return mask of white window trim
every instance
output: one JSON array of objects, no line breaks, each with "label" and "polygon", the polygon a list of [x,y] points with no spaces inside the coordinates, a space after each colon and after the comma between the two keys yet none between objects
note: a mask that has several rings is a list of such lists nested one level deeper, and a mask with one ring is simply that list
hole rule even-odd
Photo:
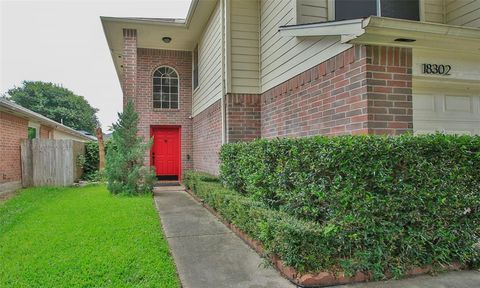
[{"label": "white window trim", "polygon": [[[160,65],[153,69],[153,72],[151,73],[152,93],[151,95],[152,107],[154,111],[175,111],[180,110],[181,104],[181,100],[180,102],[181,96],[181,88],[180,90],[181,84],[181,79],[180,75],[176,69],[174,67],[166,65]],[[155,108],[154,105],[153,85],[154,73],[159,69],[163,67],[169,68],[173,70],[174,70],[177,75],[178,82],[177,85],[178,92],[177,90],[178,103],[177,108]]]},{"label": "white window trim", "polygon": [[36,134],[35,138],[37,139],[40,138],[40,127],[42,126],[38,123],[33,122],[29,121],[28,124],[28,128],[35,128],[36,130]]},{"label": "white window trim", "polygon": [[327,9],[328,17],[328,21],[334,21],[335,19],[335,0],[328,0],[327,7],[328,11]]}]

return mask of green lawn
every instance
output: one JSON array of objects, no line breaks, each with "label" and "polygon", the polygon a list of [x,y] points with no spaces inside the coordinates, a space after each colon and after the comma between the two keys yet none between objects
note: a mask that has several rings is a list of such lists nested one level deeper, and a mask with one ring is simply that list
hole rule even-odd
[{"label": "green lawn", "polygon": [[159,220],[151,197],[125,197],[111,196],[104,186],[95,185],[79,188],[35,188],[23,190],[18,196],[0,204],[0,287],[179,287],[179,282],[169,249],[161,229]]}]

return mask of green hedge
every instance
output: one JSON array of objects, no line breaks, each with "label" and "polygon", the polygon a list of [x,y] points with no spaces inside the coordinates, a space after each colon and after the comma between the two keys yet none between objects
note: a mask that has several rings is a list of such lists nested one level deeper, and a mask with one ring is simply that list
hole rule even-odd
[{"label": "green hedge", "polygon": [[[99,149],[97,141],[91,141],[85,143],[85,154],[84,159],[82,164],[83,166],[83,170],[82,179],[89,181],[96,181],[100,180],[101,176],[99,173]],[[105,153],[110,145],[111,141],[104,141],[105,149]]]},{"label": "green hedge", "polygon": [[95,141],[85,142],[85,160],[83,166],[83,173],[82,178],[85,180],[90,180],[94,178],[98,170],[99,160],[99,153],[98,142]]},{"label": "green hedge", "polygon": [[[321,232],[314,241],[319,245],[331,245],[320,253],[297,248],[307,255],[288,264],[303,270],[315,270],[326,267],[330,264],[351,271],[372,271],[378,279],[386,270],[400,276],[409,267],[431,265],[438,267],[442,264],[455,262],[478,265],[480,251],[475,246],[480,237],[480,137],[448,136],[439,134],[419,137],[408,135],[396,137],[362,136],[318,137],[294,139],[260,140],[248,143],[226,144],[221,149],[221,179],[224,184],[241,195],[266,207],[289,215],[300,221],[306,221]],[[300,232],[296,242],[305,241],[305,236]],[[307,249],[320,249],[314,245]]]},{"label": "green hedge", "polygon": [[241,195],[224,187],[212,176],[191,172],[187,172],[184,177],[184,184],[216,211],[225,219],[255,239],[261,241],[267,252],[278,255],[286,264],[294,267],[300,271],[317,271],[330,269],[336,262],[330,257],[323,257],[335,254],[332,243],[328,242],[327,238],[321,235],[329,234],[316,223],[297,219],[288,214],[270,209],[264,204]]}]

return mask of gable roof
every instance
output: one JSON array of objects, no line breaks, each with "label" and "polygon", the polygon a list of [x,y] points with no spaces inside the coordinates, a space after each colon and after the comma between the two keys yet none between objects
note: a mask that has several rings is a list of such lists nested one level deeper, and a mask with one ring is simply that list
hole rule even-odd
[{"label": "gable roof", "polygon": [[[192,0],[188,13],[185,19],[173,18],[153,18],[131,17],[110,17],[100,16],[104,32],[120,83],[122,83],[123,70],[121,66],[123,62],[123,29],[133,29],[137,30],[137,47],[142,48],[147,48],[173,50],[192,51],[199,38],[213,11],[218,0]],[[172,40],[169,44],[162,41],[162,37],[171,37]]]}]

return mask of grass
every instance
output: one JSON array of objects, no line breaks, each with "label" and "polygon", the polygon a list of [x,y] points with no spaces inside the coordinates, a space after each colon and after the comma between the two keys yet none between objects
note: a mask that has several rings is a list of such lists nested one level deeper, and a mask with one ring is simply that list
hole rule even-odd
[{"label": "grass", "polygon": [[80,188],[37,188],[25,189],[16,197],[0,204],[0,287],[179,287],[179,281],[151,196],[135,197],[120,197],[110,195],[103,185],[94,185]]}]

